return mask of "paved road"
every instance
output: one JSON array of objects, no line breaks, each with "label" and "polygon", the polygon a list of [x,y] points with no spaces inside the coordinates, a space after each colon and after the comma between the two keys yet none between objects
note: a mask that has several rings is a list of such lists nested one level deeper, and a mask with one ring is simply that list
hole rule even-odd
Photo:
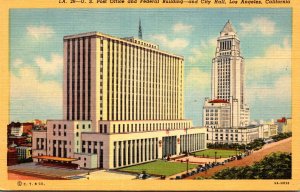
[{"label": "paved road", "polygon": [[185,179],[193,179],[200,176],[206,178],[210,177],[221,170],[229,167],[242,166],[251,165],[258,161],[262,160],[264,157],[273,152],[291,152],[291,144],[292,138],[288,138],[277,142],[265,145],[263,148],[244,158],[240,160],[233,161],[228,163],[223,166],[218,166],[208,170],[207,172],[202,172],[200,173],[187,178]]},{"label": "paved road", "polygon": [[8,172],[8,180],[44,180],[44,178],[36,176],[28,175],[20,174],[18,173]]}]

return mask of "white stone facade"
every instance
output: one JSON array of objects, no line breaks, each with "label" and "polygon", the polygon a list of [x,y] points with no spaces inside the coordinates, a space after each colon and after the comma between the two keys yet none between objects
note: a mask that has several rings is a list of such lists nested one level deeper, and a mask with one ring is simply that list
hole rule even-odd
[{"label": "white stone facade", "polygon": [[222,128],[216,127],[218,128],[208,127],[207,130],[207,143],[232,143],[247,144],[258,138],[265,139],[267,139],[277,134],[277,125],[275,124],[262,124],[258,125],[251,125],[246,127],[234,128]]},{"label": "white stone facade", "polygon": [[230,21],[228,21],[225,25],[218,38],[215,56],[212,60],[212,73],[211,80],[212,84],[211,91],[211,98],[206,98],[203,108],[203,126],[210,128],[233,128],[248,127],[250,120],[250,108],[245,104],[244,95],[244,59],[241,55],[240,46],[240,41]]},{"label": "white stone facade", "polygon": [[191,120],[184,119],[184,76],[183,57],[159,50],[159,46],[136,38],[118,38],[98,32],[64,36],[64,73],[63,98],[64,120],[47,120],[47,132],[33,132],[33,152],[35,156],[44,155],[78,159],[73,162],[84,168],[98,168],[113,169],[142,163],[170,156],[175,156],[187,152],[202,150],[206,148],[206,128],[193,127]]}]

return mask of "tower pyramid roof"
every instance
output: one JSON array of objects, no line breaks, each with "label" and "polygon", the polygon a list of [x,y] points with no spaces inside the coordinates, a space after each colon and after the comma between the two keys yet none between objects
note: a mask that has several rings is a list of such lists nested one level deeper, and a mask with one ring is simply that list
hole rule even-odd
[{"label": "tower pyramid roof", "polygon": [[236,33],[236,32],[230,21],[231,20],[228,20],[223,29],[221,32],[222,33],[230,33],[231,32]]}]

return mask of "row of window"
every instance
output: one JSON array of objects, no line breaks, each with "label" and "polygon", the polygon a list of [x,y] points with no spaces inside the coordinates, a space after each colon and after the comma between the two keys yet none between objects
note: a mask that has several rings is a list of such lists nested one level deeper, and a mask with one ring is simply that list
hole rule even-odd
[{"label": "row of window", "polygon": [[231,55],[233,53],[230,51],[224,51],[220,53],[221,57],[223,55]]},{"label": "row of window", "polygon": [[42,150],[46,149],[46,144],[47,140],[44,138],[36,138],[36,146],[37,144],[36,149],[38,150]]},{"label": "row of window", "polygon": [[[80,40],[78,39],[67,40],[67,94],[67,120],[81,120],[79,119],[85,120],[90,119],[91,97],[91,92],[90,94],[91,88],[91,38],[90,37],[86,38],[83,38],[82,45],[80,45]],[[78,95],[79,91],[75,92],[75,86],[77,90],[82,90],[82,98],[79,93]],[[86,82],[87,78],[87,88],[85,83],[83,83],[81,88],[80,82]],[[80,110],[80,105],[82,102],[82,110]],[[84,56],[83,57],[81,63],[81,58],[80,55]],[[80,73],[82,73],[82,80],[79,78],[81,77]],[[86,95],[87,97],[87,107],[86,104]],[[75,106],[77,112],[75,115]],[[82,69],[85,70],[81,70],[81,64],[82,62]],[[77,102],[75,105],[75,99],[76,98]],[[87,75],[86,72],[86,67],[87,69]],[[85,52],[87,48],[87,53]],[[74,48],[77,47],[77,49]]]},{"label": "row of window", "polygon": [[[190,122],[187,122],[183,123],[149,123],[123,124],[113,124],[113,128],[112,132],[115,133],[124,133],[135,132],[152,131],[169,130],[182,129],[186,128],[190,128],[191,126]],[[104,123],[103,129],[103,133],[107,133],[106,125]],[[102,127],[100,124],[100,133],[101,131]]]},{"label": "row of window", "polygon": [[[123,120],[123,112],[122,108],[125,108],[125,113],[129,114],[129,120],[134,119],[151,119],[155,118],[153,113],[150,112],[153,111],[154,105],[144,108],[143,111],[139,110],[139,113],[136,113],[137,107],[143,105],[142,102],[141,96],[136,98],[136,105],[128,105],[110,106],[110,98],[117,98],[121,95],[117,92],[113,92],[111,84],[115,86],[117,90],[120,88],[121,92],[130,93],[130,97],[134,97],[135,94],[147,96],[149,92],[153,92],[154,87],[150,86],[150,90],[142,88],[142,84],[138,83],[135,87],[136,82],[146,78],[155,82],[158,79],[168,84],[175,84],[176,92],[178,92],[179,77],[175,74],[182,73],[182,66],[176,65],[171,69],[172,65],[170,64],[174,61],[179,64],[179,59],[166,55],[161,54],[152,56],[150,60],[150,51],[147,52],[147,49],[142,49],[139,47],[135,47],[141,51],[134,50],[134,46],[126,46],[124,52],[123,45],[115,41],[108,41],[108,50],[113,49],[107,54],[108,64],[108,69],[107,73],[108,79],[107,83],[108,93],[108,103],[107,107],[108,115],[108,120]],[[177,103],[172,110],[172,106],[163,110],[169,117],[177,118],[179,98],[177,94],[172,94],[170,89],[166,89],[165,86],[166,93],[161,93],[164,99],[161,101],[156,101],[154,97],[150,97],[151,101],[150,103],[160,102],[165,103],[171,103],[171,99]],[[124,69],[119,72],[119,67],[115,66],[118,62],[118,54],[122,59],[124,56],[128,59],[122,60],[121,58],[121,63],[124,63],[124,68],[134,69],[136,68],[140,70],[132,71],[130,73],[126,73],[125,79],[130,79],[132,86],[123,86],[125,83],[117,84],[114,74],[116,73],[116,76],[122,75]],[[147,65],[141,65],[141,63],[156,62],[159,63],[165,62],[161,66],[156,64],[156,71],[158,72],[151,76],[151,71],[155,71],[155,68],[151,68]],[[168,73],[165,77],[161,75],[161,70],[168,70]],[[127,96],[125,99],[120,101],[127,104]],[[150,72],[146,74],[146,70],[142,70],[146,67]],[[120,48],[121,46],[121,52],[114,52]],[[145,62],[142,59],[142,55],[146,58]],[[128,110],[133,112],[130,114],[126,113]],[[156,93],[161,95],[160,91]],[[138,115],[141,117],[134,117]],[[167,58],[169,59],[167,63]]]},{"label": "row of window", "polygon": [[206,113],[207,118],[209,116],[218,116],[218,112],[214,112],[216,113]]},{"label": "row of window", "polygon": [[90,153],[97,154],[98,154],[98,150],[102,150],[101,149],[103,150],[103,142],[92,141],[88,141],[82,140],[81,152],[83,153],[87,153],[92,154]]},{"label": "row of window", "polygon": [[232,46],[232,41],[230,40],[223,40],[225,41],[220,41],[220,50],[230,50]]}]

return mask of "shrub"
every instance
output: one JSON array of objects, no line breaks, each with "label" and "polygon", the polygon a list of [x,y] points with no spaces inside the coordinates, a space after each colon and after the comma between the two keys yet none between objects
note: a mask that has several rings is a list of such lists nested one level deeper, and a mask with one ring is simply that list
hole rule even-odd
[{"label": "shrub", "polygon": [[292,163],[291,154],[287,153],[272,153],[259,162],[257,162],[253,165],[251,166],[239,167],[227,168],[215,174],[212,178],[215,179],[291,179],[291,167]]}]

